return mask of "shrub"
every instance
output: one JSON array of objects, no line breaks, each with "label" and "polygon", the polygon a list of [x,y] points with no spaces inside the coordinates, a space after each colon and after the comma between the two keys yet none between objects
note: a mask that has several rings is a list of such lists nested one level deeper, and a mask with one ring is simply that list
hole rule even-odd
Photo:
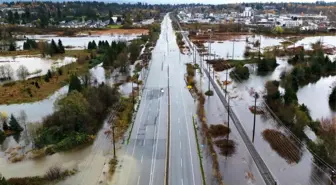
[{"label": "shrub", "polygon": [[220,149],[222,155],[227,156],[232,156],[230,155],[234,154],[235,150],[235,144],[233,140],[225,139],[222,139],[214,141],[215,145]]},{"label": "shrub", "polygon": [[111,176],[115,171],[116,167],[118,163],[118,160],[116,159],[111,159],[109,162],[109,172]]},{"label": "shrub", "polygon": [[216,125],[212,125],[209,127],[209,131],[212,137],[214,137],[225,136],[231,132],[229,128],[226,126],[222,124],[218,124]]},{"label": "shrub", "polygon": [[247,67],[246,66],[238,65],[230,72],[230,77],[235,80],[239,81],[240,80],[247,80],[249,77],[249,71]]},{"label": "shrub", "polygon": [[45,178],[49,180],[49,181],[58,180],[62,178],[62,172],[60,167],[56,166],[49,168],[45,175]]},{"label": "shrub", "polygon": [[205,95],[209,96],[213,96],[213,94],[214,94],[212,90],[209,90],[205,92]]}]

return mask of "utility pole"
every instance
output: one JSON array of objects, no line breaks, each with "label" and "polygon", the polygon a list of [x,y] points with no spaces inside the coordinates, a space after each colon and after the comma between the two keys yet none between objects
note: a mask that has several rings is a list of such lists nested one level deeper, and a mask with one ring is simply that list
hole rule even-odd
[{"label": "utility pole", "polygon": [[260,36],[259,41],[259,62],[261,59],[261,35],[258,36]]},{"label": "utility pole", "polygon": [[209,78],[208,87],[208,91],[210,91],[210,77],[211,79],[210,72],[210,67],[209,62],[207,63],[208,67]]},{"label": "utility pole", "polygon": [[256,116],[257,107],[256,106],[257,99],[259,98],[259,94],[255,92],[254,96],[255,100],[254,111],[254,117],[253,128],[252,143],[254,143],[255,134],[255,130]]},{"label": "utility pole", "polygon": [[133,108],[132,109],[134,113],[135,98],[134,97],[133,81],[134,80],[131,81],[132,87],[132,100]]},{"label": "utility pole", "polygon": [[233,43],[232,56],[232,60],[234,60],[234,45],[235,39],[233,39]]},{"label": "utility pole", "polygon": [[228,68],[226,71],[226,75],[225,88],[225,97],[227,95],[227,91],[228,79]]},{"label": "utility pole", "polygon": [[113,151],[114,159],[116,159],[116,155],[115,140],[115,127],[113,123],[111,124],[113,124],[112,127],[112,133],[113,147]]},{"label": "utility pole", "polygon": [[228,122],[228,126],[230,129],[230,98],[228,95],[228,105],[227,109],[228,117],[227,118]]},{"label": "utility pole", "polygon": [[194,44],[194,66],[196,63],[196,46]]}]

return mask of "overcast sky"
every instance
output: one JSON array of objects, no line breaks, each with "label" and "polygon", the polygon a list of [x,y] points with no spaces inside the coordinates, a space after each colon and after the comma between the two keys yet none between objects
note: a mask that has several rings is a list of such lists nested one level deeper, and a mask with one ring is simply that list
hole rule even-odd
[{"label": "overcast sky", "polygon": [[[305,2],[314,3],[317,1],[315,0],[78,0],[81,1],[102,1],[107,2],[132,3],[143,2],[141,3],[160,4],[174,4],[191,3],[195,3],[214,4],[223,4],[234,3],[253,2],[263,2],[261,3],[270,2],[278,2],[276,3],[283,2]],[[61,2],[68,1],[78,1],[76,0],[36,0],[39,1],[57,1]],[[13,1],[14,0],[10,0],[0,0],[0,3],[4,2]],[[325,2],[335,2],[336,0],[325,0]],[[25,1],[32,1],[30,0],[22,0]],[[20,0],[15,0],[14,1],[18,1]]]},{"label": "overcast sky", "polygon": [[[253,2],[264,2],[262,3],[269,2],[278,2],[276,3],[283,2],[307,2],[314,3],[317,1],[315,0],[272,0],[274,1],[266,0],[143,0],[140,2],[153,3],[157,4],[160,3],[178,4],[183,3],[197,3],[216,4],[221,4],[234,3]],[[139,2],[139,0],[125,0],[123,1],[130,2]],[[335,2],[335,0],[325,0],[325,2]]]}]

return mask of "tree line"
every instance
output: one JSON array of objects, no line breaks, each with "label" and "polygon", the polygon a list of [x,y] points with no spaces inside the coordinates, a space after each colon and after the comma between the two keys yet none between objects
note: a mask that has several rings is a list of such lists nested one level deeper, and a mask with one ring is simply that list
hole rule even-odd
[{"label": "tree line", "polygon": [[[112,16],[118,15],[118,21],[125,20],[122,24],[128,25],[130,20],[139,21],[146,19],[154,18],[158,19],[161,12],[166,12],[174,6],[170,5],[150,5],[141,3],[133,4],[90,2],[68,2],[64,3],[56,2],[35,2],[35,6],[31,6],[31,3],[27,2],[20,2],[20,4],[23,8],[23,12],[13,11],[11,10],[0,12],[0,16],[5,18],[6,22],[11,24],[30,23],[42,28],[54,25],[58,25],[60,21],[68,21],[77,20],[81,21],[84,17],[85,20],[95,20],[99,19],[104,20],[111,20]],[[9,7],[16,5],[16,3],[8,2],[3,2]]]}]

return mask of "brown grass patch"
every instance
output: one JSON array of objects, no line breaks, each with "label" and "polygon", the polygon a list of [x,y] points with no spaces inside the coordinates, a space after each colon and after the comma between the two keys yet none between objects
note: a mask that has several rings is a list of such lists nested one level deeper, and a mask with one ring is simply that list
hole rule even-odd
[{"label": "brown grass patch", "polygon": [[229,69],[233,66],[229,65],[229,62],[226,61],[222,59],[217,59],[215,60],[207,60],[207,63],[211,64],[215,71],[219,72],[222,71]]},{"label": "brown grass patch", "polygon": [[[57,72],[53,75],[53,77],[49,79],[51,81],[47,82],[42,77],[38,77],[30,79],[23,81],[18,81],[14,84],[10,86],[2,85],[0,93],[0,104],[5,104],[22,103],[38,101],[46,98],[66,84],[67,84],[71,74],[81,74],[88,71],[88,61],[81,65],[77,62],[75,62],[62,67],[61,67],[63,71],[63,75],[58,75]],[[34,85],[31,85],[36,82],[38,83],[40,88],[38,88]],[[30,96],[29,91],[31,94]]]},{"label": "brown grass patch", "polygon": [[260,114],[258,115],[263,114],[264,114],[264,112],[261,107],[250,106],[249,109],[251,112],[251,113],[255,114],[253,113],[258,114]]},{"label": "brown grass patch", "polygon": [[232,156],[230,155],[234,154],[235,150],[235,145],[234,141],[233,141],[229,139],[222,139],[214,141],[215,145],[220,149],[222,155],[227,156]]},{"label": "brown grass patch", "polygon": [[274,150],[289,163],[297,163],[300,161],[302,154],[302,153],[299,148],[295,146],[287,136],[277,130],[267,129],[262,133],[265,140],[268,141],[271,146],[272,149]]},{"label": "brown grass patch", "polygon": [[229,129],[226,125],[220,124],[216,124],[218,125],[211,125],[209,129],[209,131],[212,137],[218,137],[228,135],[226,134],[230,133],[230,127]]},{"label": "brown grass patch", "polygon": [[98,35],[116,34],[127,34],[125,35],[132,34],[148,34],[149,30],[147,29],[115,29],[113,28],[111,29],[97,30],[89,31],[91,34]]}]

